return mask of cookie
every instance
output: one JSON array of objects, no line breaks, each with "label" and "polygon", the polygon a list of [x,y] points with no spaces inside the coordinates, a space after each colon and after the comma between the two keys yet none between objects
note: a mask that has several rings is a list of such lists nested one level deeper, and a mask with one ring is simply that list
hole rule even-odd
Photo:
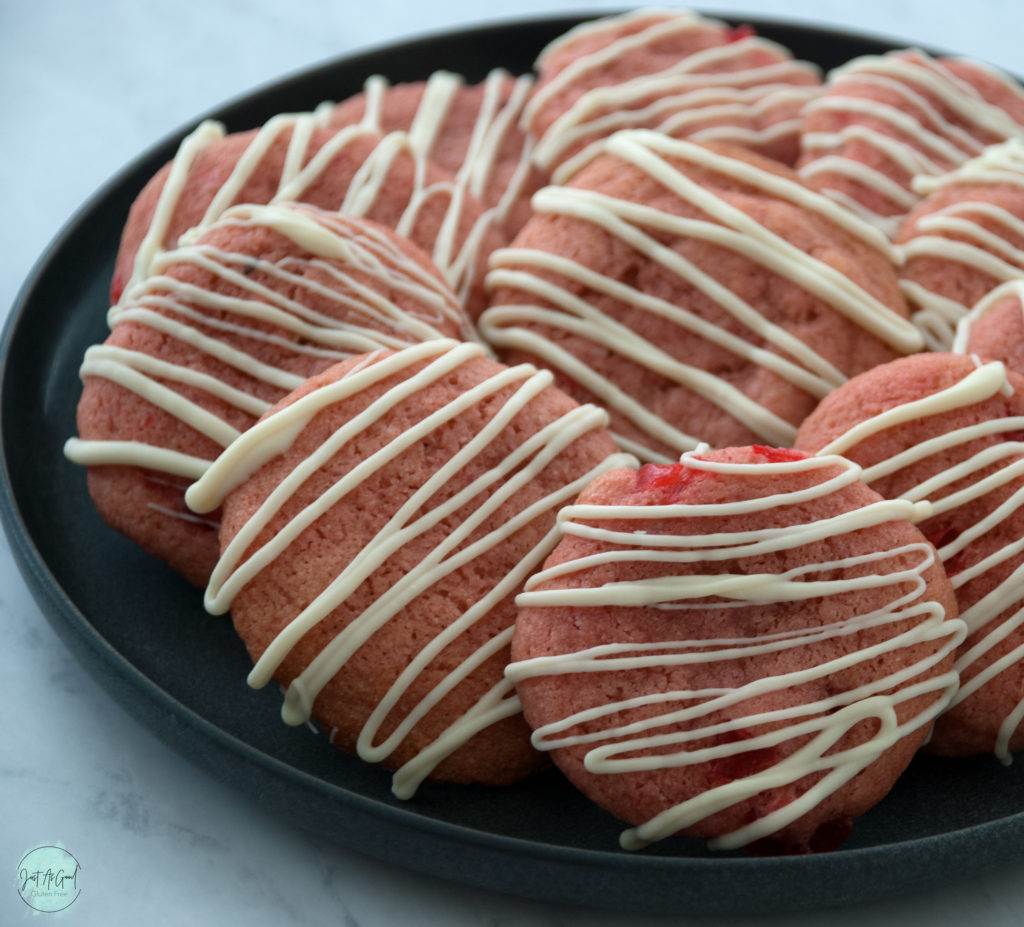
[{"label": "cookie", "polygon": [[957,324],[986,294],[1005,281],[1024,278],[1024,141],[1016,139],[989,148],[981,155],[942,177],[918,177],[913,190],[925,197],[904,219],[894,239],[903,257],[900,281],[916,322],[925,332],[930,349],[949,350]]},{"label": "cookie", "polygon": [[222,555],[206,593],[207,608],[218,614],[227,608],[256,665],[249,681],[257,687],[276,679],[285,689],[283,716],[290,724],[303,724],[312,713],[330,732],[334,744],[395,771],[394,792],[409,798],[424,777],[458,782],[509,783],[540,766],[511,685],[503,679],[518,590],[555,544],[555,515],[591,478],[623,461],[604,428],[606,414],[594,407],[581,407],[550,386],[552,375],[524,365],[510,369],[487,358],[480,344],[436,341],[352,358],[310,379],[234,443],[188,492],[188,504],[201,513],[223,504]]},{"label": "cookie", "polygon": [[379,222],[414,242],[429,254],[472,315],[482,307],[481,284],[488,252],[507,241],[492,213],[457,185],[452,177],[417,152],[405,132],[384,135],[366,126],[331,127],[329,105],[310,113],[277,115],[259,129],[227,134],[219,123],[205,122],[183,140],[173,161],[163,167],[145,186],[132,205],[122,236],[111,289],[112,302],[118,302],[125,288],[148,274],[154,256],[175,245],[182,234],[193,229],[204,230],[233,204],[260,204],[299,201]]},{"label": "cookie", "polygon": [[1000,361],[1015,373],[1024,376],[1024,281],[1014,280],[998,287],[977,303],[973,309],[958,324],[952,348],[954,352],[974,355],[983,359]]},{"label": "cookie", "polygon": [[788,49],[755,35],[750,27],[733,28],[690,12],[646,9],[603,18],[577,26],[547,46],[537,59],[538,85],[524,113],[524,122],[539,137],[533,159],[558,182],[563,182],[599,151],[601,140],[623,128],[652,128],[674,137],[732,142],[791,164],[797,159],[801,108],[819,92],[821,74],[815,65],[794,60]]},{"label": "cookie", "polygon": [[884,55],[859,57],[828,73],[823,93],[804,108],[799,168],[804,180],[893,235],[901,218],[915,206],[920,196],[912,190],[915,176],[940,176],[983,152],[985,147],[1020,135],[1024,129],[1024,91],[1012,78],[980,62],[965,59],[935,58],[919,50],[909,48]]},{"label": "cookie", "polygon": [[569,780],[612,814],[633,826],[620,837],[624,848],[636,848],[675,834],[709,840],[714,850],[749,846],[756,854],[801,853],[833,849],[850,833],[851,821],[885,796],[929,732],[934,718],[956,689],[952,650],[964,636],[952,591],[930,544],[910,522],[927,506],[883,499],[859,481],[857,467],[838,456],[814,458],[795,451],[756,446],[685,454],[680,463],[616,470],[596,480],[562,515],[563,538],[520,598],[510,669],[538,747],[547,751]]},{"label": "cookie", "polygon": [[520,126],[521,113],[535,81],[532,75],[513,77],[503,69],[494,69],[480,84],[469,84],[459,75],[445,71],[434,72],[426,81],[392,85],[380,74],[366,80],[364,92],[340,103],[330,112],[332,125],[362,124],[381,132],[405,131],[417,153],[448,172],[467,193],[492,210],[509,238],[518,231],[530,215],[529,198],[548,178],[531,160],[532,139]]},{"label": "cookie", "polygon": [[997,362],[985,363],[961,355],[934,353],[905,358],[863,374],[831,394],[801,427],[796,446],[826,455],[841,454],[864,467],[864,481],[887,498],[930,502],[934,513],[918,526],[934,545],[951,579],[969,635],[956,656],[962,686],[947,712],[937,722],[929,750],[946,755],[995,754],[1005,761],[1024,746],[1024,661],[1024,439],[1024,379]]},{"label": "cookie", "polygon": [[430,339],[472,337],[472,327],[452,292],[425,254],[391,231],[374,223],[296,204],[230,208],[194,242],[153,257],[149,276],[128,290],[109,316],[113,329],[104,344],[88,349],[81,371],[85,382],[77,413],[79,437],[66,446],[69,459],[89,467],[89,491],[106,521],[199,586],[205,585],[219,553],[217,518],[195,516],[184,505],[183,493],[230,442],[306,378],[354,354]]},{"label": "cookie", "polygon": [[646,460],[669,462],[704,441],[716,447],[753,443],[791,444],[798,425],[827,392],[855,373],[922,347],[921,334],[908,322],[890,245],[879,232],[800,183],[789,168],[741,149],[672,139],[651,131],[633,130],[613,135],[602,154],[563,187],[547,187],[534,196],[535,215],[508,248],[494,253],[486,283],[493,295],[479,322],[482,336],[509,360],[533,360],[559,373],[558,384],[580,401],[595,401],[609,409],[614,432],[627,450]]}]

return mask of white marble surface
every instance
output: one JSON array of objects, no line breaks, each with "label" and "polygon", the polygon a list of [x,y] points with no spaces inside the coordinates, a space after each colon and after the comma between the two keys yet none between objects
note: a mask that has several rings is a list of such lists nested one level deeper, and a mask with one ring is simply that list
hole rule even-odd
[{"label": "white marble surface", "polygon": [[[250,799],[195,769],[128,717],[77,664],[43,620],[0,539],[0,676],[4,703],[0,761],[0,925],[26,923],[33,915],[16,893],[15,868],[23,853],[44,843],[62,842],[82,864],[80,899],[55,918],[75,925],[146,924],[348,925],[558,925],[730,924],[749,927],[861,924],[1002,927],[1024,922],[1024,863],[966,882],[880,904],[792,916],[645,918],[528,901],[442,882],[366,859],[268,817]],[[211,0],[173,5],[123,0],[36,0],[30,3],[0,2],[0,175],[4,183],[0,315],[6,312],[36,258],[69,215],[124,162],[197,114],[252,87],[337,55],[426,32],[517,15],[619,7],[611,3],[529,0],[489,13],[473,0],[375,0],[367,4],[346,0]],[[706,1],[701,8],[842,25],[948,47],[1022,73],[1019,54],[1024,15],[1020,0],[787,0]]]}]

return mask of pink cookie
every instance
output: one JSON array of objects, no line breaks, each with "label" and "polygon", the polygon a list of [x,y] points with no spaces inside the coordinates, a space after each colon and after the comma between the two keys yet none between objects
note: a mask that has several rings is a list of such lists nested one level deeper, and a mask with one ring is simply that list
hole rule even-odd
[{"label": "pink cookie", "polygon": [[85,383],[78,409],[79,438],[67,446],[70,458],[89,467],[89,489],[101,514],[111,524],[197,585],[205,585],[218,556],[217,516],[198,518],[184,506],[184,490],[231,441],[277,401],[309,377],[348,356],[429,339],[471,336],[471,325],[437,269],[421,251],[383,226],[298,204],[272,206],[241,206],[228,210],[193,243],[153,258],[150,276],[131,288],[110,316],[114,328],[104,344],[88,349],[82,371]]},{"label": "pink cookie", "polygon": [[979,62],[949,58],[935,59],[920,50],[902,50],[885,55],[860,57],[829,73],[823,94],[805,108],[800,161],[801,174],[808,182],[890,233],[920,199],[912,188],[915,176],[939,176],[981,153],[986,146],[1020,135],[1024,122],[1024,91],[1013,79]]},{"label": "pink cookie", "polygon": [[709,839],[716,850],[747,846],[758,853],[803,853],[834,849],[849,833],[852,820],[884,797],[926,737],[936,716],[956,689],[952,650],[964,635],[952,591],[930,544],[908,520],[917,514],[911,502],[887,502],[860,482],[855,467],[840,457],[810,458],[797,451],[752,447],[684,455],[680,464],[616,470],[595,481],[562,516],[563,539],[521,596],[510,669],[536,742],[579,789],[632,827],[621,838],[629,849],[676,834]]},{"label": "pink cookie", "polygon": [[207,607],[216,613],[229,609],[256,665],[249,682],[258,687],[274,679],[286,688],[283,715],[292,724],[317,716],[338,746],[396,771],[395,794],[408,798],[425,776],[456,782],[510,783],[540,766],[510,684],[503,679],[518,590],[555,544],[555,515],[590,479],[621,461],[604,427],[606,415],[594,407],[580,407],[550,385],[551,375],[526,366],[510,369],[488,359],[480,345],[435,340],[404,349],[352,358],[307,381],[230,447],[188,493],[189,504],[203,512],[223,504],[222,555],[207,592]]},{"label": "pink cookie", "polygon": [[125,288],[145,276],[155,255],[176,245],[180,235],[194,228],[205,229],[233,204],[299,201],[369,219],[396,230],[428,253],[472,314],[479,313],[483,299],[481,285],[488,253],[506,241],[493,215],[470,195],[457,195],[455,180],[416,151],[405,133],[382,134],[366,126],[331,127],[329,107],[322,107],[314,113],[276,116],[260,129],[226,135],[217,123],[204,123],[183,141],[174,160],[159,171],[140,193],[132,207],[123,233],[111,290],[112,301],[119,301]]},{"label": "pink cookie", "polygon": [[1024,278],[1024,142],[1016,140],[988,148],[982,155],[940,178],[918,177],[913,189],[925,197],[901,224],[895,239],[905,260],[899,274],[916,323],[925,331],[931,348],[948,351],[957,324],[974,305],[1002,282]]},{"label": "pink cookie", "polygon": [[496,213],[497,219],[511,238],[530,216],[529,198],[546,180],[546,175],[530,161],[531,141],[520,125],[523,108],[533,85],[533,76],[514,77],[497,68],[482,83],[470,85],[453,72],[434,72],[427,81],[390,86],[384,77],[376,76],[367,80],[364,92],[337,105],[331,113],[331,124],[342,125],[361,123],[380,132],[408,131],[414,150],[458,179],[460,187]]},{"label": "pink cookie", "polygon": [[652,462],[669,462],[704,441],[716,447],[750,443],[791,444],[799,424],[825,394],[853,374],[922,347],[921,334],[908,322],[889,242],[875,229],[800,183],[790,168],[741,149],[672,139],[638,129],[613,136],[604,152],[563,187],[548,187],[534,196],[535,215],[509,247],[493,254],[487,284],[493,296],[480,321],[481,334],[508,359],[530,359],[557,372],[560,385],[580,401],[596,401],[609,409],[613,429],[625,449]]},{"label": "pink cookie", "polygon": [[1024,377],[1024,281],[1015,280],[997,287],[976,305],[959,323],[953,345],[954,352],[977,356],[983,359],[1000,361],[1017,374]]},{"label": "pink cookie", "polygon": [[1024,379],[995,362],[985,364],[963,355],[934,353],[904,358],[858,376],[829,396],[801,427],[796,446],[813,452],[842,454],[864,468],[864,480],[886,498],[928,501],[934,512],[919,527],[935,546],[952,582],[969,635],[958,651],[957,665],[962,685],[949,710],[938,720],[929,749],[947,755],[994,753],[1005,759],[1024,744],[1024,547]]},{"label": "pink cookie", "polygon": [[735,29],[686,11],[642,10],[583,23],[550,44],[537,59],[538,86],[525,112],[526,123],[539,139],[534,159],[561,183],[594,155],[602,139],[623,128],[654,128],[674,137],[726,141],[742,145],[788,163],[796,161],[801,107],[817,94],[821,79],[817,67],[794,59],[785,48],[755,35],[749,27]]}]

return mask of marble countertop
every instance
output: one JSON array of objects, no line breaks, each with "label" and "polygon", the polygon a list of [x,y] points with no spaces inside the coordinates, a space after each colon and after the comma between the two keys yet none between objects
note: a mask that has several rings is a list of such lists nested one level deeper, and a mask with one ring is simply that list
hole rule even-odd
[{"label": "marble countertop", "polygon": [[[75,661],[44,620],[15,566],[5,538],[0,538],[0,676],[5,705],[0,766],[0,902],[0,924],[20,924],[37,916],[20,899],[15,875],[25,852],[55,842],[69,848],[81,865],[80,897],[55,917],[74,925],[144,924],[348,925],[569,925],[726,924],[744,927],[871,924],[995,927],[1021,924],[1024,905],[1024,861],[976,879],[861,907],[788,915],[647,917],[525,900],[430,878],[361,856],[268,815],[250,798],[193,767],[125,713]],[[371,4],[318,0],[289,4],[258,0],[214,0],[174,6],[123,1],[40,0],[0,5],[0,111],[4,128],[0,164],[6,202],[0,280],[1,320],[36,259],[69,216],[128,160],[196,116],[254,87],[328,59],[397,39],[512,16],[620,8],[618,3],[525,0],[492,15],[470,0],[376,0]],[[1024,11],[1018,0],[980,0],[968,5],[948,0],[752,0],[732,4],[706,0],[701,9],[850,27],[973,55],[1021,74],[1019,53]]]}]

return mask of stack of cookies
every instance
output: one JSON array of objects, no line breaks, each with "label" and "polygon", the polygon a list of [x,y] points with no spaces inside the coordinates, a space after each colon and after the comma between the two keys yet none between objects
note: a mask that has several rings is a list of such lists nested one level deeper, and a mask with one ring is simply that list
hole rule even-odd
[{"label": "stack of cookies", "polygon": [[286,723],[320,722],[337,746],[392,771],[394,794],[412,799],[423,780],[508,786],[554,762],[569,782],[627,825],[621,845],[633,849],[675,835],[765,854],[834,850],[922,749],[951,757],[990,753],[1007,763],[1024,742],[1024,89],[981,63],[935,58],[913,49],[853,61],[827,75],[757,34],[687,12],[644,10],[581,24],[542,50],[532,75],[495,72],[476,85],[446,70],[409,85],[370,75],[360,95],[233,134],[203,122],[140,193],[127,218],[111,288],[110,336],[85,354],[77,436],[66,445],[104,519],[202,590],[210,613],[229,613],[253,660],[250,685],[280,684]]}]

